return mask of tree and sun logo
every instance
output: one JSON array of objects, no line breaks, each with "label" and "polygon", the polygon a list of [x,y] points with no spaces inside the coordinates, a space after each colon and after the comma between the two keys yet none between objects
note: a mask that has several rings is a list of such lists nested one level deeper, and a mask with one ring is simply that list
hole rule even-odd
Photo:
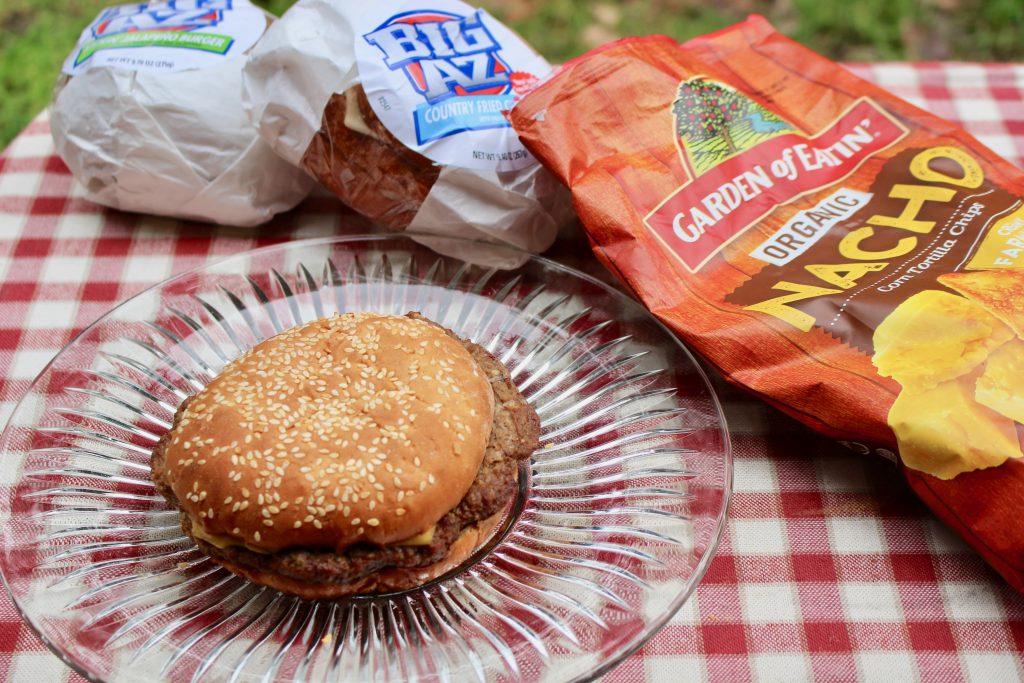
[{"label": "tree and sun logo", "polygon": [[726,160],[766,140],[788,133],[801,133],[797,129],[779,116],[730,86],[702,76],[696,76],[680,84],[672,105],[677,143],[684,157],[695,175],[699,176]]}]

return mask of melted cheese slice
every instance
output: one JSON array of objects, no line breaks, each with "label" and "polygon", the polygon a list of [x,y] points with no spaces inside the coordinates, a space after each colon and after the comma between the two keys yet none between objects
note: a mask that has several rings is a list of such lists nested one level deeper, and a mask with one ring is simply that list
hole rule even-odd
[{"label": "melted cheese slice", "polygon": [[357,94],[353,88],[349,88],[345,93],[346,106],[345,108],[344,125],[349,129],[375,139],[379,137],[369,128],[361,114]]},{"label": "melted cheese slice", "polygon": [[230,547],[242,547],[253,552],[264,554],[268,554],[266,551],[248,546],[244,542],[232,537],[209,533],[198,524],[193,522],[191,528],[191,532],[194,537],[202,540],[218,548],[222,549]]},{"label": "melted cheese slice", "polygon": [[[191,529],[193,536],[221,549],[232,547],[242,547],[253,552],[264,554],[271,554],[266,551],[248,546],[242,541],[233,537],[209,533],[202,528],[199,524],[193,523]],[[401,541],[396,542],[395,545],[404,546],[423,546],[428,545],[432,542],[436,529],[436,524],[420,533]]]},{"label": "melted cheese slice", "polygon": [[420,533],[404,540],[396,543],[396,545],[407,546],[421,546],[428,545],[432,542],[436,529],[436,525],[434,525]]}]

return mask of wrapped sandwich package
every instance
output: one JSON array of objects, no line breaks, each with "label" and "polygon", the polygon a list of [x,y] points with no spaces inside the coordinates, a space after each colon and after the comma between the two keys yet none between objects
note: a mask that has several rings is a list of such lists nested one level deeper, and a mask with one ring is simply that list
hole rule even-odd
[{"label": "wrapped sandwich package", "polygon": [[764,19],[753,17],[743,24],[681,45],[666,37],[625,39],[574,60],[520,101],[510,116],[527,147],[569,186],[596,255],[657,315],[729,379],[812,427],[857,449],[895,460],[912,489],[1016,588],[1024,590],[1024,425],[1024,174],[957,127],[903,101],[780,35]]},{"label": "wrapped sandwich package", "polygon": [[177,0],[110,7],[84,30],[74,51],[66,60],[51,106],[51,127],[56,150],[93,201],[115,208],[246,227],[264,222],[277,213],[291,208],[307,195],[314,183],[303,172],[278,157],[254,130],[241,103],[241,76],[245,52],[259,42],[271,19],[247,0]]},{"label": "wrapped sandwich package", "polygon": [[253,50],[244,71],[244,91],[254,125],[281,156],[308,171],[352,208],[390,229],[511,244],[527,251],[540,252],[552,243],[560,226],[572,217],[568,194],[560,183],[527,152],[503,116],[521,92],[549,72],[551,67],[516,35],[487,14],[455,0],[368,3],[355,0],[300,0],[277,21]]}]

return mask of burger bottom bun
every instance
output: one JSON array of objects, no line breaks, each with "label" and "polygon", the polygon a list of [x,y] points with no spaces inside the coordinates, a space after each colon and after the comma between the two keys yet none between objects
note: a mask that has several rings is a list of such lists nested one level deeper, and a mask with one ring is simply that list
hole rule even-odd
[{"label": "burger bottom bun", "polygon": [[504,514],[503,510],[463,530],[460,535],[451,545],[447,556],[437,562],[420,567],[399,568],[395,567],[383,569],[350,583],[313,583],[230,562],[218,556],[215,548],[200,540],[196,540],[202,550],[216,562],[240,577],[304,599],[333,599],[362,594],[375,594],[401,591],[416,588],[443,575],[463,563],[489,538]]}]

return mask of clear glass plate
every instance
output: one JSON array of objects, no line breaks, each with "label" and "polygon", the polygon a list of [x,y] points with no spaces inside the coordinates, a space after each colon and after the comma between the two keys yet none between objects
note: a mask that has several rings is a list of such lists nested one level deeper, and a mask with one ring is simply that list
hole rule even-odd
[{"label": "clear glass plate", "polygon": [[[2,574],[16,605],[47,645],[82,675],[106,681],[257,681],[288,680],[567,681],[594,678],[638,648],[670,618],[690,595],[710,560],[722,530],[731,486],[731,453],[722,413],[705,377],[686,349],[636,302],[585,275],[538,257],[512,270],[489,269],[435,254],[405,236],[372,236],[299,242],[247,252],[168,280],[122,304],[85,330],[41,374],[17,408],[2,438]],[[180,401],[206,384],[224,364],[269,335],[316,317],[361,310],[403,313],[414,309],[484,346],[508,365],[516,382],[542,418],[542,446],[521,472],[519,494],[490,541],[459,569],[415,591],[337,601],[304,601],[246,582],[210,561],[182,534],[176,515],[149,483],[149,451],[168,426]],[[524,260],[525,256],[500,248],[454,244],[489,262]]]}]

